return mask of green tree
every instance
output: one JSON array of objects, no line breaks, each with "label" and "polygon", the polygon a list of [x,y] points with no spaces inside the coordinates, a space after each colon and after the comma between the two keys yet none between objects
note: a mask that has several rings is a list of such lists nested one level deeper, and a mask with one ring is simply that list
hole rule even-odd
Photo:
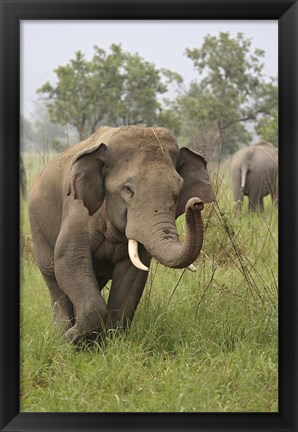
[{"label": "green tree", "polygon": [[121,102],[122,106],[120,112],[120,116],[123,124],[143,123],[149,126],[156,124],[161,105],[157,98],[157,95],[165,93],[167,89],[166,85],[161,82],[161,73],[155,66],[155,65],[144,60],[137,54],[127,54],[125,64],[125,76],[123,88],[123,92]]},{"label": "green tree", "polygon": [[193,63],[194,68],[198,73],[198,80],[191,83],[188,89],[181,91],[176,101],[172,105],[171,109],[179,112],[181,119],[181,138],[184,144],[202,148],[212,156],[218,153],[220,145],[218,124],[220,120],[225,137],[224,144],[222,150],[223,154],[229,154],[236,150],[241,144],[248,144],[252,137],[245,127],[246,123],[255,123],[264,114],[269,116],[267,106],[269,89],[264,80],[262,59],[264,55],[263,51],[259,49],[252,50],[250,39],[245,39],[242,33],[238,33],[236,38],[232,38],[228,32],[221,32],[218,37],[207,35],[201,47],[192,49],[186,49],[186,55]]},{"label": "green tree", "polygon": [[137,54],[131,54],[123,51],[120,45],[112,44],[109,53],[98,47],[94,47],[94,54],[91,61],[87,61],[81,52],[77,52],[74,59],[64,66],[59,66],[55,71],[58,83],[54,86],[48,82],[36,91],[46,97],[48,110],[52,121],[56,123],[67,123],[76,128],[80,140],[87,138],[99,125],[108,124],[112,126],[141,123],[145,125],[150,126],[156,123],[161,106],[157,96],[164,93],[168,89],[162,81],[162,73],[153,64],[146,61]]},{"label": "green tree", "polygon": [[124,76],[124,64],[126,55],[122,50],[120,45],[111,44],[110,53],[107,53],[102,49],[96,46],[94,48],[94,55],[90,63],[91,72],[90,81],[90,94],[87,102],[92,113],[89,119],[91,123],[85,133],[85,137],[94,132],[98,126],[104,123],[111,125],[118,125],[119,119],[119,113],[121,109],[121,101],[125,77]]},{"label": "green tree", "polygon": [[259,106],[260,114],[257,118],[256,124],[256,131],[260,137],[272,143],[273,145],[278,146],[278,93],[277,78],[272,78],[269,83],[265,83],[260,87],[259,92],[259,100],[263,103]]},{"label": "green tree", "polygon": [[54,70],[57,76],[57,85],[53,86],[48,82],[36,91],[47,96],[47,106],[51,119],[53,123],[64,124],[68,123],[77,129],[80,140],[83,139],[85,131],[91,115],[91,108],[89,103],[91,92],[90,73],[91,75],[90,63],[86,61],[82,53],[79,51],[75,53],[75,58],[69,62],[66,66],[60,66]]}]

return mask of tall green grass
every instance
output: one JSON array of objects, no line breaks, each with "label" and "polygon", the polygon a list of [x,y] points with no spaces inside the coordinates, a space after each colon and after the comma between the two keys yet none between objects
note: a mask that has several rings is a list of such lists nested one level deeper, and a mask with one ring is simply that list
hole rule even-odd
[{"label": "tall green grass", "polygon": [[[105,345],[78,350],[64,341],[61,333],[52,323],[51,305],[47,288],[34,262],[31,250],[30,230],[26,205],[22,202],[21,213],[21,348],[21,411],[73,412],[276,412],[278,408],[278,354],[277,231],[278,225],[277,210],[272,208],[270,200],[266,198],[264,214],[247,214],[247,204],[240,216],[236,215],[227,170],[221,170],[214,179],[218,200],[214,206],[207,206],[204,210],[205,238],[203,249],[196,263],[197,272],[167,269],[153,260],[144,293],[130,329],[107,340]],[[26,157],[30,182],[37,167],[32,158]],[[183,233],[183,218],[179,218],[177,227]],[[104,295],[109,295],[106,287]]]}]

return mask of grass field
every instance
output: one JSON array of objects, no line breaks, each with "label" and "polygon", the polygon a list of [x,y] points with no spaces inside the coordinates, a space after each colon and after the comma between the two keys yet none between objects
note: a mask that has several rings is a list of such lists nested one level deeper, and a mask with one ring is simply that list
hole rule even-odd
[{"label": "grass field", "polygon": [[[261,214],[247,214],[247,204],[241,216],[235,215],[230,188],[228,170],[221,169],[214,180],[218,188],[216,205],[204,209],[205,238],[203,249],[196,263],[197,272],[168,269],[154,261],[151,266],[148,282],[130,330],[108,340],[105,346],[96,345],[92,349],[78,350],[63,341],[62,336],[52,323],[51,305],[47,288],[33,260],[27,209],[22,201],[21,210],[21,410],[31,412],[259,412],[278,412],[278,336],[277,241],[278,219],[277,210],[272,208],[269,197],[265,201],[265,212]],[[25,160],[30,184],[42,163],[28,154]],[[178,221],[179,229],[183,232],[183,218]]]}]

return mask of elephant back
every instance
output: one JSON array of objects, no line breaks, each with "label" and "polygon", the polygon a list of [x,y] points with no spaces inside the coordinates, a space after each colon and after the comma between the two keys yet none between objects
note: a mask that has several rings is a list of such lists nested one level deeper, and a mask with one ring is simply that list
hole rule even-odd
[{"label": "elephant back", "polygon": [[257,146],[261,146],[274,149],[276,147],[272,146],[274,145],[264,140],[261,140],[252,145]]}]

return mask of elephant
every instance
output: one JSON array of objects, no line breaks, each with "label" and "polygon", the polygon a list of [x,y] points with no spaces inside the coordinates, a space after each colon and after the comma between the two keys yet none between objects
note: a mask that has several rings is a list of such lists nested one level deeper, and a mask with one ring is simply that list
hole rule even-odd
[{"label": "elephant", "polygon": [[278,198],[278,150],[270,143],[262,140],[254,144],[241,149],[234,154],[231,161],[231,177],[234,199],[237,204],[236,208],[238,213],[241,211],[244,195],[248,196],[249,200],[249,211],[264,211],[263,197],[270,194],[273,203],[276,203]]},{"label": "elephant", "polygon": [[24,200],[27,201],[27,179],[25,167],[22,156],[21,154],[19,162],[20,166],[19,171],[19,177],[21,192]]},{"label": "elephant", "polygon": [[[106,126],[100,128],[87,139],[67,149],[47,164],[32,185],[29,200],[29,214],[35,259],[49,289],[55,323],[62,326],[65,339],[74,343],[104,339],[113,329],[126,329],[132,320],[144,289],[152,256],[161,264],[173,268],[193,268],[193,263],[201,250],[203,238],[203,229],[201,213],[205,203],[213,202],[215,198],[203,156],[186,148],[180,149],[172,133],[167,129],[159,127],[129,126],[113,128]],[[174,219],[185,212],[185,238],[180,242]],[[107,302],[100,293],[110,279],[112,281]]]}]

